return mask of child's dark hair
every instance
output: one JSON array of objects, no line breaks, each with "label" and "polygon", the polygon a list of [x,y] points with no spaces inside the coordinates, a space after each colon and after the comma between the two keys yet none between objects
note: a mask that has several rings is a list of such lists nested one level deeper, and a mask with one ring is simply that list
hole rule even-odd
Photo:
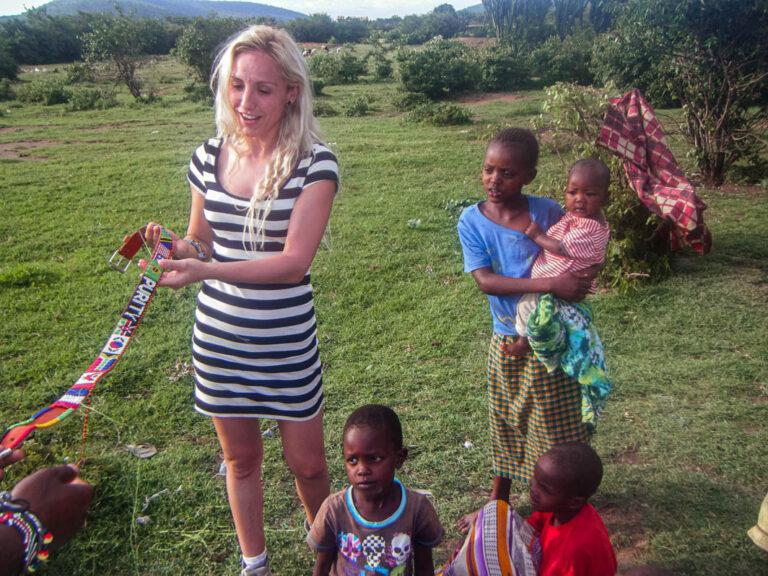
[{"label": "child's dark hair", "polygon": [[539,145],[535,136],[530,130],[522,128],[508,128],[501,131],[494,136],[489,143],[488,147],[494,144],[499,144],[507,148],[516,148],[521,152],[524,162],[530,170],[535,169],[538,161],[539,151]]},{"label": "child's dark hair", "polygon": [[577,160],[569,169],[568,176],[570,179],[571,174],[577,170],[586,170],[596,179],[598,184],[603,188],[605,194],[607,195],[611,177],[609,168],[603,161],[595,157]]},{"label": "child's dark hair", "polygon": [[586,443],[577,441],[572,441],[554,445],[546,454],[552,461],[570,496],[577,496],[588,498],[596,492],[601,482],[603,474],[603,466],[600,458],[594,449]]},{"label": "child's dark hair", "polygon": [[392,409],[387,406],[376,404],[369,404],[360,407],[353,412],[347,419],[343,429],[343,436],[345,436],[348,430],[354,427],[362,427],[367,426],[378,430],[384,433],[397,452],[403,448],[403,435],[400,421],[397,415]]}]

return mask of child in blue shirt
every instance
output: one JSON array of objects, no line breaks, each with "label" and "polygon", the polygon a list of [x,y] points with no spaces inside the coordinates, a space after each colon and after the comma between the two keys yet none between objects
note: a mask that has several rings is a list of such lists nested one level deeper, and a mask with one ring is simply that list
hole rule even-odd
[{"label": "child in blue shirt", "polygon": [[[567,301],[580,301],[586,294],[597,270],[570,272],[555,277],[530,279],[531,268],[541,248],[524,233],[533,222],[544,232],[564,214],[557,203],[547,198],[524,195],[523,188],[535,179],[539,151],[538,142],[529,129],[509,128],[496,135],[487,147],[482,170],[482,181],[487,199],[465,209],[459,220],[458,231],[463,251],[465,272],[471,273],[479,289],[488,296],[494,330],[488,358],[488,382],[494,479],[490,499],[509,501],[512,479],[528,482],[537,459],[554,444],[571,440],[588,441],[588,432],[582,420],[580,385],[559,370],[551,373],[532,354],[512,355],[509,347],[519,337],[515,326],[516,306],[523,293],[550,293]],[[475,512],[460,519],[459,528],[466,532],[474,518]]]}]

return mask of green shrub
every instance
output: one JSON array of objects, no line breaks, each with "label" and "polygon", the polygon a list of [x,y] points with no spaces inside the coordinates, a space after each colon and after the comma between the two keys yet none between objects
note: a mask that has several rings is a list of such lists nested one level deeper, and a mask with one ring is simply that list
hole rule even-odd
[{"label": "green shrub", "polygon": [[312,84],[313,94],[317,96],[322,94],[325,86],[325,82],[321,79],[314,79],[314,77],[311,81]]},{"label": "green shrub", "polygon": [[29,103],[41,103],[47,105],[53,105],[62,103],[66,103],[69,99],[70,94],[62,80],[44,80],[23,85],[17,89],[17,99],[22,102]]},{"label": "green shrub", "polygon": [[348,117],[357,117],[366,115],[371,111],[370,100],[366,96],[354,94],[342,103],[342,115]]},{"label": "green shrub", "polygon": [[600,275],[600,284],[624,290],[631,288],[641,279],[648,278],[656,281],[668,276],[670,269],[669,257],[670,251],[663,232],[664,226],[661,220],[642,205],[633,189],[628,184],[621,160],[606,149],[597,147],[595,143],[608,101],[608,96],[602,91],[573,84],[558,83],[546,89],[546,98],[542,108],[542,115],[536,122],[538,129],[547,131],[547,137],[542,140],[542,150],[556,153],[563,165],[557,176],[536,178],[540,189],[545,191],[564,190],[568,167],[577,159],[593,156],[602,159],[611,169],[610,201],[603,211],[611,228],[611,240],[608,246],[605,265]]},{"label": "green shrub", "polygon": [[400,112],[406,112],[424,104],[430,103],[431,101],[425,94],[412,92],[402,92],[398,91],[392,98],[391,102],[395,109]]},{"label": "green shrub", "polygon": [[213,105],[213,95],[208,84],[201,84],[195,81],[188,84],[183,88],[185,94],[183,99],[193,102],[203,102]]},{"label": "green shrub", "polygon": [[481,77],[481,72],[468,47],[456,41],[437,40],[425,43],[423,50],[417,51],[405,49],[399,50],[396,57],[399,67],[400,82],[405,91],[424,93],[432,99],[444,99],[460,93],[476,89]]},{"label": "green shrub", "polygon": [[0,81],[0,101],[15,100],[16,96],[11,80],[7,78],[2,78]]},{"label": "green shrub", "polygon": [[534,50],[530,57],[531,67],[533,74],[541,79],[547,86],[559,82],[566,82],[584,85],[591,85],[594,81],[594,76],[591,68],[592,46],[594,39],[594,34],[589,31],[584,31],[568,36],[561,40],[557,35],[552,36]]},{"label": "green shrub", "polygon": [[404,115],[404,121],[412,123],[423,123],[438,126],[459,125],[468,124],[472,122],[470,114],[463,108],[455,104],[449,103],[429,103],[418,106]]},{"label": "green shrub", "polygon": [[321,100],[317,100],[314,102],[313,113],[316,117],[328,117],[337,116],[339,113],[337,109],[329,103],[325,101]]},{"label": "green shrub", "polygon": [[94,72],[92,67],[83,62],[74,62],[66,67],[66,84],[70,85],[85,82],[92,82],[94,79]]},{"label": "green shrub", "polygon": [[381,47],[377,46],[374,50],[369,53],[367,57],[369,64],[369,69],[375,80],[382,81],[392,78],[394,70],[393,65],[386,53]]},{"label": "green shrub", "polygon": [[351,50],[343,50],[340,52],[322,52],[315,54],[308,59],[309,68],[312,75],[321,79],[325,82],[325,85],[344,84],[348,84],[357,82],[360,76],[366,72],[366,68],[364,60],[358,57]]},{"label": "green shrub", "polygon": [[521,88],[529,82],[530,72],[526,63],[507,46],[503,44],[497,44],[475,51],[474,57],[480,72],[479,87],[481,91],[503,91]]},{"label": "green shrub", "polygon": [[113,107],[117,105],[114,91],[112,90],[97,88],[77,88],[71,91],[69,100],[66,107],[69,111],[77,111],[97,109],[101,110]]}]

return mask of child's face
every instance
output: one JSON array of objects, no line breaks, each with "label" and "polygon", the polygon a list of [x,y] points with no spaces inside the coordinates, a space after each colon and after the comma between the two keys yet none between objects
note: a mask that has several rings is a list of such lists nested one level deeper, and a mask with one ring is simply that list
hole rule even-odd
[{"label": "child's face", "polygon": [[368,498],[382,495],[392,488],[396,469],[403,463],[403,452],[395,449],[385,432],[369,426],[355,426],[347,430],[343,440],[343,452],[346,472],[349,481],[356,491],[363,492]]},{"label": "child's face", "polygon": [[565,191],[565,210],[580,217],[594,219],[599,217],[606,198],[607,192],[601,183],[589,169],[577,168],[571,172]]},{"label": "child's face", "polygon": [[531,506],[533,511],[558,513],[568,510],[573,500],[566,489],[565,483],[558,473],[557,468],[552,459],[545,454],[536,463],[530,483],[529,497]]},{"label": "child's face", "polygon": [[487,148],[482,171],[482,182],[489,202],[498,203],[503,203],[520,195],[523,186],[531,182],[536,174],[536,170],[528,166],[523,155],[517,146],[506,146],[500,143],[493,143]]}]

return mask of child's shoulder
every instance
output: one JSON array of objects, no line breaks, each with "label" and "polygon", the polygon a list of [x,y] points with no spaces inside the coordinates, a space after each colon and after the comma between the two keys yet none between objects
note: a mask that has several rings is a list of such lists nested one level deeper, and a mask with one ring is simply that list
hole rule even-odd
[{"label": "child's shoulder", "polygon": [[558,202],[557,202],[551,198],[544,196],[526,195],[529,203],[529,210],[548,211],[553,210],[562,213],[562,209]]}]

